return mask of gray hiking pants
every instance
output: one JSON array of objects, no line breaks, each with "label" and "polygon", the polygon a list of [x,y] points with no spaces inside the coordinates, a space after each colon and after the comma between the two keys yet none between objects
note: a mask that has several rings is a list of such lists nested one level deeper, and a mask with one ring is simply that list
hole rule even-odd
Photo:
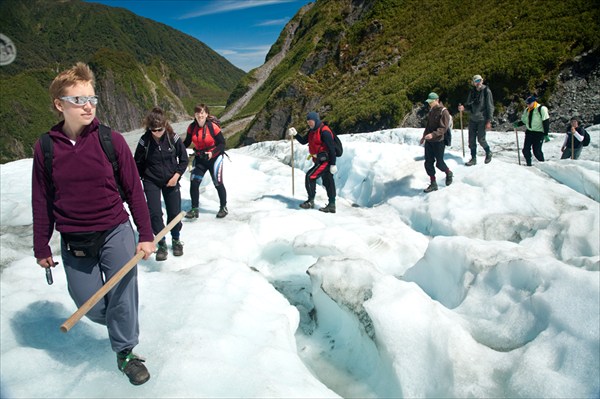
[{"label": "gray hiking pants", "polygon": [[[132,226],[129,221],[118,226],[108,234],[97,258],[81,258],[73,256],[67,249],[65,242],[61,239],[62,258],[67,279],[68,288],[70,295],[78,308],[84,303],[95,293],[135,255],[135,240]],[[138,344],[139,329],[138,318],[138,298],[137,265],[85,315],[94,322],[107,326],[111,346],[113,351],[117,352],[134,347]]]},{"label": "gray hiking pants", "polygon": [[470,150],[472,158],[476,158],[477,148],[477,141],[486,152],[486,155],[490,150],[489,146],[486,140],[486,129],[485,131],[486,122],[485,120],[481,121],[474,121],[470,120],[468,127],[468,143]]}]

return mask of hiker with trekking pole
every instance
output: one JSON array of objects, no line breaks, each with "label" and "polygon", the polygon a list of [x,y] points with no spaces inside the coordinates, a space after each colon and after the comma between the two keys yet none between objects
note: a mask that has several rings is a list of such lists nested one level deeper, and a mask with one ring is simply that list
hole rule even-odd
[{"label": "hiker with trekking pole", "polygon": [[524,111],[520,120],[513,123],[515,130],[520,126],[526,125],[525,138],[522,153],[525,159],[527,166],[532,166],[532,149],[534,157],[540,162],[544,162],[544,155],[542,151],[542,146],[544,141],[548,140],[549,127],[550,125],[548,108],[538,103],[536,95],[529,95],[526,100],[527,107]]},{"label": "hiker with trekking pole", "polygon": [[477,141],[485,152],[485,164],[491,162],[492,158],[492,152],[486,140],[486,130],[491,130],[491,123],[494,112],[494,106],[492,93],[488,86],[483,84],[483,78],[479,75],[474,75],[472,79],[472,86],[469,92],[465,105],[459,104],[458,108],[462,118],[462,113],[465,109],[470,112],[468,130],[468,144],[471,156],[471,160],[464,164],[467,166],[472,166],[477,164]]},{"label": "hiker with trekking pole", "polygon": [[574,160],[579,159],[583,148],[586,144],[586,137],[589,144],[589,135],[583,127],[579,123],[578,118],[572,117],[566,130],[565,139],[561,148],[562,154],[560,159],[570,159]]},{"label": "hiker with trekking pole", "polygon": [[309,148],[309,156],[313,162],[313,166],[307,172],[305,178],[305,183],[308,199],[299,205],[302,209],[310,209],[314,208],[314,201],[316,194],[316,179],[321,178],[327,193],[328,199],[328,204],[324,207],[318,209],[326,213],[336,213],[336,189],[333,175],[337,172],[336,158],[341,155],[341,144],[328,126],[320,120],[318,113],[310,111],[307,115],[307,122],[309,130],[308,134],[304,136],[298,135],[296,129],[292,127],[288,129],[288,135],[293,141],[294,137],[300,144],[308,144]]},{"label": "hiker with trekking pole", "polygon": [[[56,266],[49,243],[55,228],[61,235],[61,254],[67,281],[68,292],[79,308],[109,280],[123,270],[124,265],[138,252],[138,260],[147,259],[155,250],[149,213],[136,165],[130,149],[122,135],[102,125],[96,117],[97,98],[95,91],[95,77],[88,65],[81,62],[57,75],[49,89],[54,109],[63,120],[51,128],[44,137],[50,140],[47,148],[42,142],[42,138],[35,144],[32,179],[33,246],[37,263],[46,270]],[[151,377],[142,360],[131,351],[139,343],[138,289],[136,261],[107,294],[85,314],[90,320],[106,326],[112,349],[116,353],[118,369],[124,373],[135,386],[145,383]],[[127,203],[139,234],[138,244],[128,213],[123,204],[123,198]],[[110,152],[105,148],[104,136],[110,143]],[[46,273],[47,282],[52,283],[51,272]]]}]

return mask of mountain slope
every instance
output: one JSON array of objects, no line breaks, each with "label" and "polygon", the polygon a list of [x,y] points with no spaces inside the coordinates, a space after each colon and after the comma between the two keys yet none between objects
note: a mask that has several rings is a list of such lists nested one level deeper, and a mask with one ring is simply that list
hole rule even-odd
[{"label": "mountain slope", "polygon": [[[310,110],[320,111],[333,128],[341,133],[370,131],[403,125],[430,91],[438,91],[447,105],[455,112],[457,104],[465,101],[471,76],[477,73],[483,75],[494,92],[499,124],[514,117],[522,97],[530,91],[536,91],[544,102],[548,102],[557,86],[557,77],[564,68],[576,63],[578,55],[585,54],[593,72],[598,70],[599,26],[600,14],[593,2],[574,0],[559,2],[489,0],[484,2],[474,0],[441,2],[408,0],[319,0],[303,15],[298,14],[289,24],[299,23],[293,42],[287,54],[246,107],[239,112],[244,115],[258,113],[246,134],[246,141],[282,138],[285,130],[280,124],[272,125],[273,116],[304,127],[304,115]],[[286,36],[285,29],[271,51],[270,57],[279,51]],[[595,118],[598,109],[586,109],[586,117]]]},{"label": "mountain slope", "polygon": [[57,72],[81,61],[89,63],[96,74],[96,89],[101,99],[97,115],[106,123],[119,130],[131,130],[139,127],[146,112],[157,103],[170,112],[174,120],[187,118],[195,103],[225,104],[226,99],[244,73],[201,42],[168,26],[135,15],[127,10],[74,0],[54,1],[50,2],[39,0],[24,2],[17,0],[3,0],[0,4],[0,22],[4,34],[14,42],[17,48],[17,59],[11,64],[0,69],[0,85],[2,92],[0,106],[1,162],[30,155],[33,143],[38,135],[49,128],[56,120],[50,109],[47,88]]}]

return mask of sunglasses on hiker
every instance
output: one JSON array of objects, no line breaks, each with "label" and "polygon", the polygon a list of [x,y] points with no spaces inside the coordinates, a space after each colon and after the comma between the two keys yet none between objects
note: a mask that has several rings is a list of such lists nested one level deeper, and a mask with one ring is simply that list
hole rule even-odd
[{"label": "sunglasses on hiker", "polygon": [[89,102],[92,106],[93,106],[97,105],[98,101],[98,97],[94,95],[95,96],[68,96],[60,97],[60,101],[61,100],[67,101],[75,105],[80,105],[80,106],[84,105]]},{"label": "sunglasses on hiker", "polygon": [[157,127],[159,128],[152,128],[151,131],[154,132],[159,132],[164,130],[166,128],[162,127]]}]

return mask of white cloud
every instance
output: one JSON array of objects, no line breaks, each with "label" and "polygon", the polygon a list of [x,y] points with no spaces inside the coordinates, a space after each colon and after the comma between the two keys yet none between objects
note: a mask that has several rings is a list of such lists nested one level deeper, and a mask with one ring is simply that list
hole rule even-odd
[{"label": "white cloud", "polygon": [[259,27],[266,26],[281,26],[286,24],[289,20],[289,19],[290,18],[286,17],[284,18],[272,20],[269,20],[259,23],[253,26]]},{"label": "white cloud", "polygon": [[208,5],[196,11],[185,14],[178,19],[188,19],[202,16],[218,14],[233,11],[251,8],[259,7],[291,2],[295,0],[243,0],[245,1],[236,0],[230,1],[224,0],[209,2]]}]

